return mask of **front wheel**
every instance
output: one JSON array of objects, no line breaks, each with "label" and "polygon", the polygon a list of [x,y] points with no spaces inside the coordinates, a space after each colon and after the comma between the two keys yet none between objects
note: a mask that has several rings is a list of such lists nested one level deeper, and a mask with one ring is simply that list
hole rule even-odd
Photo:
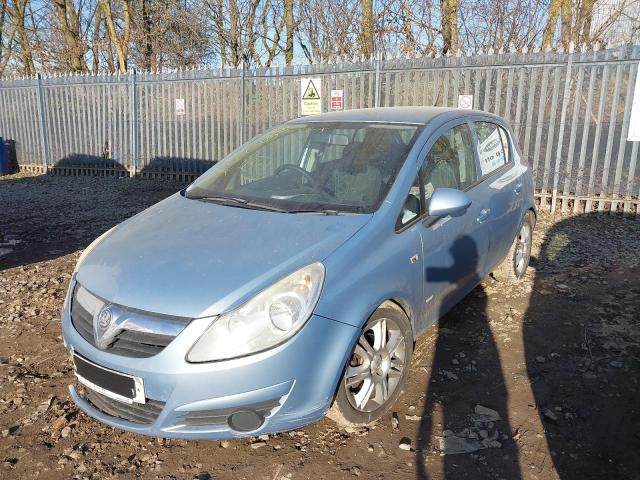
[{"label": "front wheel", "polygon": [[366,425],[380,418],[395,402],[407,377],[413,349],[413,339],[411,325],[405,314],[400,309],[384,306],[376,310],[365,325],[343,373],[334,403],[328,413],[328,417],[342,425]]},{"label": "front wheel", "polygon": [[514,282],[524,277],[529,263],[531,251],[534,225],[535,221],[533,212],[529,211],[525,214],[517,234],[511,246],[507,255],[500,265],[492,272],[493,277],[499,281]]}]

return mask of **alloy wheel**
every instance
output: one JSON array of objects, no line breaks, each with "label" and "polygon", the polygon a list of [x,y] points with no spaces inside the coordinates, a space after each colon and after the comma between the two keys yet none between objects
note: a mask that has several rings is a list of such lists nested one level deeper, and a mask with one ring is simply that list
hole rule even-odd
[{"label": "alloy wheel", "polygon": [[361,412],[371,412],[383,406],[396,389],[401,379],[406,362],[406,341],[403,333],[394,320],[387,318],[378,318],[366,326],[358,341],[351,358],[344,378],[348,401],[353,408]]},{"label": "alloy wheel", "polygon": [[531,249],[531,242],[532,238],[531,231],[531,227],[528,222],[524,222],[518,234],[516,241],[516,246],[514,260],[514,265],[517,277],[520,277],[528,266]]}]

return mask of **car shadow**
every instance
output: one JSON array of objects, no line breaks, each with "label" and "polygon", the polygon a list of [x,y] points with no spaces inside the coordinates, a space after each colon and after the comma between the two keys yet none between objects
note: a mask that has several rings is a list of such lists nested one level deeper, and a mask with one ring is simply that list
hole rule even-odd
[{"label": "car shadow", "polygon": [[110,228],[179,190],[186,183],[170,179],[155,180],[122,178],[117,174],[98,178],[91,175],[67,176],[52,174],[27,176],[20,174],[0,178],[0,271],[11,268],[28,265],[57,258],[84,249],[97,237]]},{"label": "car shadow", "polygon": [[[431,478],[426,458],[429,453],[441,454],[444,479],[470,478],[505,478],[510,480],[520,478],[518,449],[512,435],[507,404],[508,396],[496,342],[488,321],[486,293],[480,284],[469,295],[466,300],[446,312],[446,298],[439,316],[433,358],[430,366],[416,449],[416,475],[420,480]],[[428,281],[445,282],[454,277],[454,273],[462,270],[460,263],[472,261],[476,272],[479,258],[477,246],[471,237],[463,236],[455,240],[450,249],[451,264],[449,268],[426,268],[426,274]],[[475,274],[461,285],[455,285],[455,289],[480,283],[481,278]]]},{"label": "car shadow", "polygon": [[640,257],[637,246],[640,241],[640,229],[635,219],[612,218],[608,215],[585,214],[566,218],[554,223],[547,232],[536,260],[533,289],[523,323],[523,339],[527,374],[535,401],[535,406],[555,471],[560,479],[640,478],[640,389],[638,382],[640,375]]}]

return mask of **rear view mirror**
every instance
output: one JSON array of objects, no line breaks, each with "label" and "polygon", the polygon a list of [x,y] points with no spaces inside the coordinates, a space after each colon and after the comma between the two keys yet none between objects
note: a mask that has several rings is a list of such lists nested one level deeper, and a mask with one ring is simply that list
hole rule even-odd
[{"label": "rear view mirror", "polygon": [[310,141],[311,144],[331,145],[340,146],[345,146],[349,144],[349,138],[347,135],[334,133],[316,133],[311,136]]},{"label": "rear view mirror", "polygon": [[457,216],[464,214],[472,202],[466,193],[460,190],[449,188],[437,188],[432,195],[429,204],[429,215],[434,217]]}]

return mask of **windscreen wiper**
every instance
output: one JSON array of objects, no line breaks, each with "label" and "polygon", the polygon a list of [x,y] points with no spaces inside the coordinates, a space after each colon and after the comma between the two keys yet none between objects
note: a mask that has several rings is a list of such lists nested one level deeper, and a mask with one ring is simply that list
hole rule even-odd
[{"label": "windscreen wiper", "polygon": [[242,198],[219,195],[210,195],[204,194],[202,195],[187,195],[186,198],[197,200],[203,200],[215,202],[226,202],[233,203],[244,204],[248,201]]},{"label": "windscreen wiper", "polygon": [[245,201],[244,205],[248,208],[253,208],[259,210],[271,211],[276,212],[285,213],[289,213],[289,211],[285,209],[268,204],[259,202],[251,201]]},{"label": "windscreen wiper", "polygon": [[346,213],[338,210],[332,209],[326,209],[320,208],[318,209],[304,209],[288,210],[287,213],[298,214],[298,213],[303,214],[307,213],[311,214],[334,215],[340,215]]},{"label": "windscreen wiper", "polygon": [[246,208],[259,210],[279,212],[283,213],[287,213],[290,211],[267,204],[236,197],[232,197],[220,195],[202,195],[200,196],[190,196],[186,198],[215,202],[225,205],[236,206],[242,208]]}]

